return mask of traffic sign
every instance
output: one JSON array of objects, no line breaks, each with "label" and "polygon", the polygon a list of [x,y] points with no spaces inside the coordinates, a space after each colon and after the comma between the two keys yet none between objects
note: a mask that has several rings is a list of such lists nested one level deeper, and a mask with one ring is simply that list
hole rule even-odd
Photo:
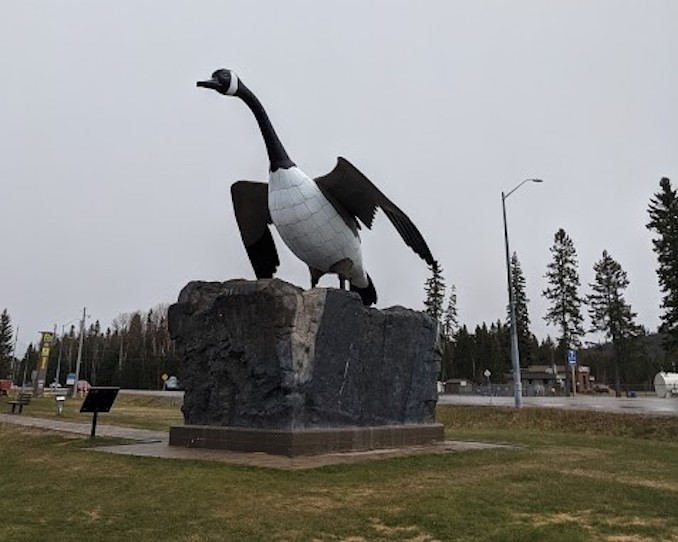
[{"label": "traffic sign", "polygon": [[577,364],[576,351],[572,350],[569,350],[568,353],[568,357],[567,357],[569,366],[570,365],[575,365]]}]

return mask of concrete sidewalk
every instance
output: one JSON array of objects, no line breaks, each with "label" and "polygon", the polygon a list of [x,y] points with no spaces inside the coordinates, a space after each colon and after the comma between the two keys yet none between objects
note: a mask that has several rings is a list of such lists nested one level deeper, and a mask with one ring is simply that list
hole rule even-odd
[{"label": "concrete sidewalk", "polygon": [[[24,426],[85,435],[91,435],[91,423],[82,423],[62,421],[58,419],[38,418],[15,414],[0,414],[0,423],[6,423]],[[102,436],[149,442],[168,442],[169,436],[168,432],[137,429],[113,426],[97,423],[96,432],[96,436]]]},{"label": "concrete sidewalk", "polygon": [[[446,441],[434,444],[394,449],[375,450],[358,452],[335,453],[296,457],[292,458],[257,452],[248,453],[169,446],[169,432],[136,429],[97,424],[96,435],[128,439],[136,442],[131,444],[94,447],[89,450],[100,452],[147,457],[184,460],[216,461],[231,464],[293,470],[309,469],[338,464],[350,464],[370,460],[419,455],[426,455],[488,449],[515,448],[510,445],[463,441]],[[0,424],[4,423],[49,430],[74,433],[89,436],[91,432],[91,423],[80,423],[8,414],[0,414]]]}]

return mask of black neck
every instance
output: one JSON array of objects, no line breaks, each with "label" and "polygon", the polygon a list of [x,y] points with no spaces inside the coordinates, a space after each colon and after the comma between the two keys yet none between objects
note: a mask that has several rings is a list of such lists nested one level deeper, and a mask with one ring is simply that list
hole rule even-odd
[{"label": "black neck", "polygon": [[247,105],[253,113],[256,119],[265,142],[269,159],[271,172],[281,168],[286,169],[295,166],[294,162],[290,159],[278,137],[262,105],[253,93],[240,81],[236,95],[240,97]]}]

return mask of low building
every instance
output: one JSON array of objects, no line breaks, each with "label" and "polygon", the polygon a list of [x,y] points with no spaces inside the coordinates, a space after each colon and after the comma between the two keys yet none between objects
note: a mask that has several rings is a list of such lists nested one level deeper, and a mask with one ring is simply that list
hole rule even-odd
[{"label": "low building", "polygon": [[[561,365],[531,365],[526,368],[521,368],[521,380],[523,388],[523,394],[526,396],[533,396],[554,395],[568,393],[571,388],[570,380],[573,372],[569,366]],[[581,365],[575,366],[575,380],[577,393],[591,393],[591,383],[590,367]],[[513,375],[511,374],[506,376],[512,385],[513,379]]]},{"label": "low building", "polygon": [[444,382],[444,393],[451,394],[473,394],[473,386],[471,381],[467,379],[449,379]]}]

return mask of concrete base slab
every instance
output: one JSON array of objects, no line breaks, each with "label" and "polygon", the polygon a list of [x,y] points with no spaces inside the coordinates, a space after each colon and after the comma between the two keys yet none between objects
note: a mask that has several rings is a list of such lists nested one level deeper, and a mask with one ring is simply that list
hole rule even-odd
[{"label": "concrete base slab", "polygon": [[442,424],[389,425],[368,427],[315,428],[310,429],[276,430],[253,428],[185,425],[171,427],[169,442],[170,446],[193,448],[228,450],[236,452],[260,452],[291,457],[342,452],[360,452],[374,450],[399,448],[437,443],[444,441],[444,428]]},{"label": "concrete base slab", "polygon": [[92,448],[93,451],[127,455],[199,461],[214,461],[228,464],[290,470],[303,470],[335,465],[360,463],[365,461],[422,455],[432,455],[492,449],[513,449],[512,445],[464,441],[443,441],[425,445],[357,452],[330,453],[307,456],[290,457],[257,452],[237,452],[225,450],[187,448],[174,446],[168,446],[167,442],[133,444]]}]

